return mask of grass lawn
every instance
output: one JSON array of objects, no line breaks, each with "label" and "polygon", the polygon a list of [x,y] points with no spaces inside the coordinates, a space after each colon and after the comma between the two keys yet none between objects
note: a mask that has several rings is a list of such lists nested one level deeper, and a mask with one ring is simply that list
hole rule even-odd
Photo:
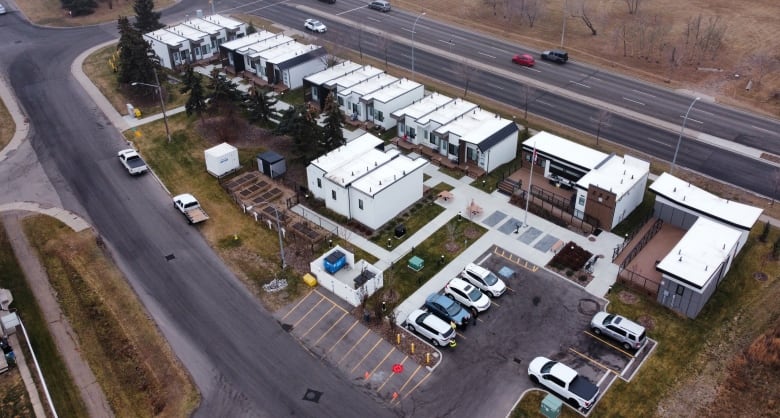
[{"label": "grass lawn", "polygon": [[16,129],[16,126],[7,108],[1,99],[0,101],[0,149],[4,148],[12,139]]},{"label": "grass lawn", "polygon": [[[76,334],[81,354],[89,364],[116,417],[176,417],[189,415],[199,403],[198,392],[162,336],[109,256],[100,246],[91,229],[77,233],[55,219],[41,215],[27,218],[23,222],[24,230],[43,263],[60,306]],[[59,410],[60,416],[86,416],[86,411],[78,410],[71,415]],[[58,390],[60,383],[47,381],[49,387]],[[39,359],[46,359],[50,353],[39,353]],[[83,405],[79,403],[67,407],[83,409]],[[78,389],[71,389],[79,396]]]},{"label": "grass lawn", "polygon": [[[11,307],[16,309],[26,328],[39,363],[43,371],[51,396],[60,416],[67,417],[87,416],[87,410],[81,399],[79,390],[74,384],[61,357],[48,329],[47,323],[17,261],[5,230],[1,223],[0,226],[0,287],[11,290],[14,300]],[[33,416],[32,406],[17,369],[0,378],[0,416],[9,417]],[[31,354],[25,351],[26,358],[30,363],[31,372],[35,375]],[[24,338],[20,331],[17,335],[21,342]],[[25,347],[14,347],[16,351]]]},{"label": "grass lawn", "polygon": [[[440,183],[428,191],[427,195],[408,210],[400,214],[390,223],[372,237],[371,241],[389,250],[391,250],[396,247],[418,231],[445,210],[442,206],[433,203],[439,192],[446,190],[452,190],[453,187],[444,183]],[[406,234],[399,238],[395,237],[395,227],[399,224],[403,224],[406,228]]]},{"label": "grass lawn", "polygon": [[[389,310],[394,309],[396,305],[407,298],[432,277],[486,232],[485,228],[464,218],[459,219],[456,215],[424,241],[412,249],[410,253],[400,258],[384,273],[385,285],[383,289],[372,296],[367,302],[368,308],[375,312],[381,312],[380,301],[387,301]],[[407,261],[413,256],[417,256],[425,260],[425,265],[418,273],[407,266]]]}]

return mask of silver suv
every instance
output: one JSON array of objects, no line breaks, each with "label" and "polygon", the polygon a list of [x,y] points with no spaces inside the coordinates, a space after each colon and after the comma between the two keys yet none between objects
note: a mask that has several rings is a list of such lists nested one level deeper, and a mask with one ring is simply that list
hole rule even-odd
[{"label": "silver suv", "polygon": [[391,11],[391,6],[389,2],[384,0],[374,0],[376,1],[371,1],[368,5],[369,9],[374,9],[383,12],[387,12]]},{"label": "silver suv", "polygon": [[646,337],[646,331],[644,327],[619,315],[602,312],[597,312],[591,320],[591,330],[597,335],[605,335],[620,343],[625,350],[638,350],[645,343]]}]

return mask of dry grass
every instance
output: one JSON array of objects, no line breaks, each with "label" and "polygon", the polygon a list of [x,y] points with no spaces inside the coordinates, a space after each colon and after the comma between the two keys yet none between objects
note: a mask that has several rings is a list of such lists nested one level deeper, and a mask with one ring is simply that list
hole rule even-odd
[{"label": "dry grass", "polygon": [[82,355],[90,365],[116,416],[121,417],[177,417],[189,415],[199,402],[199,396],[189,377],[144,309],[91,230],[75,233],[59,221],[43,216],[35,216],[24,220],[24,229],[43,262],[61,307],[77,334]]},{"label": "dry grass", "polygon": [[[69,15],[67,10],[63,9],[60,0],[26,0],[16,2],[17,6],[31,22],[41,25],[59,27],[74,27],[92,25],[116,20],[121,16],[135,16],[133,9],[134,0],[98,0],[99,6],[93,14],[74,18]],[[173,5],[176,0],[155,0],[156,9],[159,10]]]},{"label": "dry grass", "polygon": [[16,129],[16,126],[8,110],[2,100],[0,100],[0,149],[4,148],[12,139]]}]

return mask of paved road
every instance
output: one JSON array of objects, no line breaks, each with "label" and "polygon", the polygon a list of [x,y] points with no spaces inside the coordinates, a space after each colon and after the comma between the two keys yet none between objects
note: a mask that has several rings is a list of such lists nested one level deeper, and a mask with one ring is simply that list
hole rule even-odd
[{"label": "paved road", "polygon": [[[70,64],[82,50],[115,37],[114,24],[78,29],[50,29],[33,27],[22,20],[17,13],[4,16],[0,29],[0,47],[3,51],[0,73],[6,75],[30,123],[30,141],[55,195],[41,197],[87,217],[107,243],[122,270],[195,380],[203,395],[203,403],[196,416],[337,416],[341,417],[392,416],[391,412],[365,392],[344,379],[337,371],[324,366],[296,342],[247,291],[213,252],[198,232],[170,207],[169,197],[150,175],[132,179],[118,165],[115,152],[123,146],[121,136],[70,74]],[[308,390],[323,392],[318,401],[304,400]],[[16,190],[4,190],[3,201],[16,199]],[[17,171],[19,191],[25,193],[23,171]],[[3,164],[13,164],[14,154]],[[176,259],[165,261],[170,254]]]},{"label": "paved road", "polygon": [[[670,162],[673,158],[684,116],[693,98],[693,94],[683,94],[578,63],[575,56],[564,66],[538,61],[534,69],[520,68],[510,62],[511,55],[521,52],[539,53],[492,37],[465,31],[456,26],[435,21],[433,16],[423,16],[414,28],[414,39],[412,43],[412,26],[418,15],[400,10],[384,14],[368,9],[361,0],[341,0],[332,5],[314,1],[302,3],[225,0],[218,5],[217,12],[254,14],[293,28],[301,28],[304,18],[318,17],[328,25],[328,32],[314,37],[330,41],[407,69],[411,68],[413,43],[415,72],[464,89],[467,81],[464,74],[468,74],[469,91],[527,111],[536,115],[595,136],[599,112],[605,110],[612,114],[611,121],[600,128],[600,137],[638,151],[643,159],[651,156]],[[780,155],[780,121],[717,104],[705,97],[691,110],[677,159],[678,165],[761,195],[780,197],[774,176],[780,165],[759,158],[762,151]]]}]

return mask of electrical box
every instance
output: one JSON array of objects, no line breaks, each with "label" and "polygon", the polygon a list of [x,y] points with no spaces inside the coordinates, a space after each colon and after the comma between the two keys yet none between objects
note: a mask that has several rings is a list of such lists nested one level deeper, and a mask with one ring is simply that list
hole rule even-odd
[{"label": "electrical box", "polygon": [[556,418],[560,415],[563,403],[559,398],[551,394],[547,394],[543,399],[541,403],[541,407],[540,411],[545,417],[550,418]]}]

